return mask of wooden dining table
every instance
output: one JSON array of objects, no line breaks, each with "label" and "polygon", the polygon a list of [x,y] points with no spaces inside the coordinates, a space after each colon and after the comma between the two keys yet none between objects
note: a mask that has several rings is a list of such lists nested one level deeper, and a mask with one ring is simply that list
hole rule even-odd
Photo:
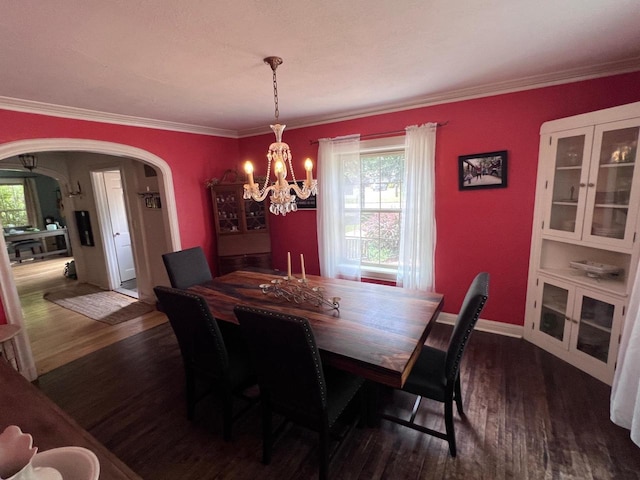
[{"label": "wooden dining table", "polygon": [[307,286],[320,288],[325,299],[340,297],[338,310],[324,304],[319,306],[305,301],[297,302],[263,292],[261,285],[272,285],[273,280],[282,280],[283,276],[259,271],[237,271],[187,289],[206,298],[212,314],[219,320],[237,323],[233,310],[239,304],[268,309],[287,314],[305,317],[309,320],[324,363],[353,373],[375,382],[397,388],[403,386],[443,305],[443,294],[405,289],[392,286],[306,275]]},{"label": "wooden dining table", "polygon": [[24,432],[31,435],[33,439],[33,445],[41,452],[55,448],[73,446],[83,447],[92,451],[96,456],[100,464],[100,479],[119,480],[141,480],[141,478],[46,396],[0,358],[0,434],[7,426],[16,425]]}]

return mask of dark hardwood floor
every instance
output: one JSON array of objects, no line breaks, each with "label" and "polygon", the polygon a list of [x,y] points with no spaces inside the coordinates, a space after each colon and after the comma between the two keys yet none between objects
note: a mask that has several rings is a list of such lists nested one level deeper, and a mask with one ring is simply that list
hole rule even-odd
[{"label": "dark hardwood floor", "polygon": [[[609,421],[609,387],[522,340],[475,332],[468,346],[463,363],[462,383],[467,417],[464,421],[456,415],[458,457],[449,457],[446,442],[382,420],[378,428],[365,427],[357,429],[331,465],[332,479],[640,479],[640,449],[631,442],[628,432]],[[317,446],[315,434],[292,425],[275,445],[272,465],[265,466],[260,463],[261,447],[259,407],[254,408],[234,426],[234,441],[226,443],[221,439],[221,418],[216,411],[217,401],[201,404],[194,424],[186,420],[182,364],[176,341],[168,323],[125,339],[44,375],[36,382],[42,390],[144,479],[304,479],[317,477]],[[443,429],[441,405],[424,401],[418,419],[428,426]],[[386,391],[382,396],[388,410],[409,412],[414,398],[403,393]],[[440,347],[446,343],[451,327],[437,324],[427,342]]]}]

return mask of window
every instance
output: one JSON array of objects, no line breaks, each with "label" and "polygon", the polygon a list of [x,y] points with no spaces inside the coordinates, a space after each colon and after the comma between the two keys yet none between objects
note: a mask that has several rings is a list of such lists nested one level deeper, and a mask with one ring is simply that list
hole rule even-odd
[{"label": "window", "polygon": [[400,147],[397,140],[390,142],[386,139],[387,146],[381,146],[379,142],[363,142],[359,162],[344,166],[349,185],[345,199],[346,222],[345,231],[350,258],[357,258],[358,252],[352,250],[359,248],[360,263],[364,275],[368,277],[387,279],[394,278],[398,263],[400,243],[401,215],[401,201],[403,193],[404,147]]},{"label": "window", "polygon": [[20,184],[0,184],[0,219],[4,227],[11,226],[21,226],[30,224],[29,223],[25,199],[24,185]]},{"label": "window", "polygon": [[318,249],[321,272],[323,276],[358,280],[363,277],[392,281],[405,288],[429,290],[433,288],[436,233],[435,216],[435,147],[436,123],[407,126],[406,136],[387,138],[384,144],[379,140],[361,142],[358,134],[319,140],[318,159]]}]

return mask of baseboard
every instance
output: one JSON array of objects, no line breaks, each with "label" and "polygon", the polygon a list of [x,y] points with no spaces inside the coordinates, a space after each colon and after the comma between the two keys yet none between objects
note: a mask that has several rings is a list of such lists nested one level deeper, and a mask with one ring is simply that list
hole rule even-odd
[{"label": "baseboard", "polygon": [[[475,329],[481,331],[517,338],[523,338],[524,326],[504,323],[480,318],[477,323]],[[454,325],[457,317],[458,316],[454,314],[441,312],[437,318],[437,322],[450,325]]]}]

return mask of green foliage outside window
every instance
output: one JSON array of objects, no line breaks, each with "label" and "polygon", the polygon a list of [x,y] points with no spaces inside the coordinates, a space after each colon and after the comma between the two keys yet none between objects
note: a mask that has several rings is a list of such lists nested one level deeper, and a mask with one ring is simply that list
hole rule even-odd
[{"label": "green foliage outside window", "polygon": [[401,219],[401,200],[403,189],[404,151],[361,154],[359,162],[351,162],[344,165],[344,172],[349,186],[345,199],[345,206],[356,205],[360,207],[359,226],[357,220],[347,213],[345,224],[347,238],[358,239],[361,261],[363,265],[390,267],[398,266]]},{"label": "green foliage outside window", "polygon": [[13,226],[20,226],[29,224],[26,207],[24,192],[24,186],[20,184],[2,184],[0,187],[0,219],[4,227]]}]

